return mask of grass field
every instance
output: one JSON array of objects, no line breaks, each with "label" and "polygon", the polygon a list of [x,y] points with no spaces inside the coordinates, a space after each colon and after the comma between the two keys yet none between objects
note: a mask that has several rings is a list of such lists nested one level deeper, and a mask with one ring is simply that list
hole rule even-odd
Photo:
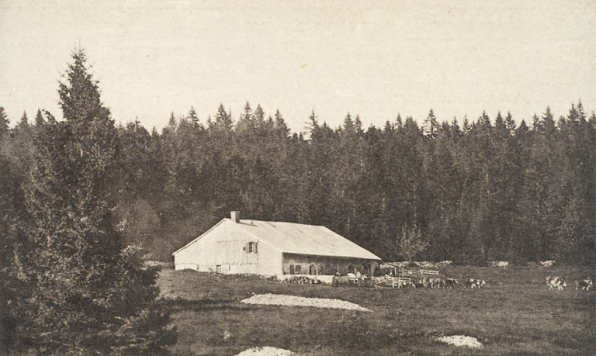
[{"label": "grass field", "polygon": [[[248,348],[259,346],[272,346],[287,349],[302,355],[403,355],[596,355],[596,291],[576,292],[572,280],[589,275],[595,277],[594,271],[571,267],[512,267],[508,268],[448,267],[440,270],[442,276],[462,279],[470,277],[484,279],[488,282],[483,289],[397,289],[285,284],[253,276],[215,275],[190,271],[174,271],[166,268],[161,272],[159,284],[172,312],[172,323],[178,327],[179,341],[171,350],[174,355],[234,355]],[[253,294],[271,293],[346,300],[370,309],[373,313],[313,308],[254,305],[247,305],[239,302]],[[437,336],[460,334],[476,337],[485,345],[482,349],[458,348],[435,341]],[[566,277],[569,286],[564,292],[548,291],[545,282],[546,275]]]}]

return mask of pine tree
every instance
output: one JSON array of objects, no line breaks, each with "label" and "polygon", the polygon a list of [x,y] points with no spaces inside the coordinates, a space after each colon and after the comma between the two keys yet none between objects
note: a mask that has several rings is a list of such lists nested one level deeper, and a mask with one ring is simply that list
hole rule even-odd
[{"label": "pine tree", "polygon": [[26,111],[24,111],[22,116],[18,124],[18,127],[21,129],[26,130],[29,126],[28,121],[28,117]]},{"label": "pine tree", "polygon": [[72,54],[74,62],[68,66],[64,81],[59,84],[60,103],[65,121],[49,125],[39,136],[30,185],[27,190],[27,207],[35,221],[28,234],[35,247],[27,257],[22,270],[35,285],[30,308],[29,333],[37,336],[34,340],[37,351],[43,354],[132,354],[165,353],[164,347],[175,342],[175,331],[165,329],[169,317],[160,312],[157,299],[159,291],[155,284],[157,273],[156,269],[144,267],[138,246],[124,246],[123,239],[116,230],[113,213],[116,203],[112,188],[119,154],[117,133],[109,111],[101,102],[98,84],[89,73],[84,50],[80,49]]},{"label": "pine tree", "polygon": [[516,129],[516,125],[514,120],[510,112],[507,112],[506,118],[505,119],[505,123],[506,127],[509,131],[512,136],[515,133]]},{"label": "pine tree", "polygon": [[38,109],[35,118],[35,126],[39,128],[39,127],[43,126],[44,122],[45,122],[41,111],[42,110]]},{"label": "pine tree", "polygon": [[427,117],[424,122],[424,128],[426,132],[429,136],[433,138],[437,136],[439,128],[439,125],[436,117],[432,109],[431,109]]},{"label": "pine tree", "polygon": [[197,128],[200,127],[200,124],[198,116],[193,106],[191,108],[188,114],[188,117],[193,126],[193,127]]},{"label": "pine tree", "polygon": [[233,127],[233,121],[230,113],[226,112],[223,104],[220,104],[217,113],[215,117],[214,128],[217,132],[227,134],[231,134]]},{"label": "pine tree", "polygon": [[172,111],[168,122],[168,129],[175,131],[178,125],[178,124],[173,112]]},{"label": "pine tree", "polygon": [[266,120],[265,119],[265,114],[260,104],[258,104],[252,115],[253,122],[254,122],[258,132],[260,136],[265,136],[268,134],[268,130],[269,128]]},{"label": "pine tree", "polygon": [[274,118],[274,135],[279,139],[287,139],[290,132],[290,130],[287,126],[283,117],[279,110],[276,110]]},{"label": "pine tree", "polygon": [[396,129],[401,129],[403,126],[403,121],[401,116],[398,112],[398,114],[396,118]]},{"label": "pine tree", "polygon": [[0,106],[0,140],[9,130],[9,120],[5,112],[4,108]]},{"label": "pine tree", "polygon": [[253,118],[253,114],[252,109],[249,102],[247,102],[242,113],[238,119],[236,127],[236,132],[246,138],[252,138],[255,132],[256,128],[256,124]]}]

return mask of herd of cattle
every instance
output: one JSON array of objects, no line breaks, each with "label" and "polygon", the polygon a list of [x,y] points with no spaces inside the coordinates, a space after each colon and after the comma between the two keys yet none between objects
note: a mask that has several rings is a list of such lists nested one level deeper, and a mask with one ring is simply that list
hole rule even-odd
[{"label": "herd of cattle", "polygon": [[486,284],[485,280],[470,278],[467,279],[461,283],[455,278],[445,278],[433,277],[429,278],[425,277],[418,278],[410,277],[397,277],[386,276],[382,277],[373,277],[373,286],[390,286],[394,288],[403,288],[407,287],[418,288],[443,288],[452,289],[461,285],[464,288],[479,288]]},{"label": "herd of cattle", "polygon": [[[472,278],[468,278],[461,282],[454,278],[440,278],[437,271],[428,271],[422,270],[419,275],[395,276],[387,275],[380,277],[367,277],[359,274],[352,274],[350,273],[346,276],[336,276],[333,280],[333,285],[337,286],[347,284],[352,284],[377,288],[383,286],[395,288],[443,288],[452,289],[459,286],[472,289],[480,288],[486,284],[486,280]],[[549,290],[563,290],[567,285],[565,281],[562,277],[555,277],[547,276],[546,283]],[[575,281],[576,290],[580,290],[589,291],[593,286],[592,278],[588,277],[587,278]]]},{"label": "herd of cattle", "polygon": [[480,288],[487,283],[480,279],[469,278],[461,282],[454,278],[440,278],[437,271],[421,270],[418,275],[408,274],[410,275],[395,276],[387,275],[380,277],[369,277],[356,273],[349,273],[345,276],[335,276],[332,283],[334,286],[347,285],[352,285],[367,286],[377,288],[377,287],[386,286],[399,289],[408,287],[413,288],[445,288],[452,289],[461,286],[464,288]]},{"label": "herd of cattle", "polygon": [[[550,290],[555,290],[563,291],[567,285],[565,281],[562,277],[556,277],[546,276],[546,284]],[[582,280],[576,280],[575,282],[576,290],[583,290],[587,291],[591,289],[593,285],[593,283],[590,277],[588,277]]]}]

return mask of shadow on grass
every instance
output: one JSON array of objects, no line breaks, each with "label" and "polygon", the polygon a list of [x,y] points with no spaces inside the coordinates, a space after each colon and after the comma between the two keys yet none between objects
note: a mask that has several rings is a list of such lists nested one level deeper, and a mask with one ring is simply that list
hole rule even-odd
[{"label": "shadow on grass", "polygon": [[248,311],[255,308],[248,305],[241,304],[234,300],[219,300],[211,299],[189,300],[178,298],[176,299],[167,299],[163,301],[163,306],[173,313],[180,312],[202,312],[225,311]]}]

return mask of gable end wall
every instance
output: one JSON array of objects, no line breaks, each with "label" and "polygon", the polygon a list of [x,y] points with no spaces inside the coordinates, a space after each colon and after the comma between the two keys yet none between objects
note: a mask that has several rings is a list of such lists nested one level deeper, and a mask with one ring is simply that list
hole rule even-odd
[{"label": "gable end wall", "polygon": [[[238,228],[237,224],[229,220],[225,221],[206,233],[198,240],[174,254],[175,270],[190,269],[206,272],[237,273],[245,273],[267,275],[273,275],[280,274],[282,270],[282,256],[281,252],[262,242],[253,236]],[[257,253],[248,253],[245,248],[249,242],[257,243]]]}]

